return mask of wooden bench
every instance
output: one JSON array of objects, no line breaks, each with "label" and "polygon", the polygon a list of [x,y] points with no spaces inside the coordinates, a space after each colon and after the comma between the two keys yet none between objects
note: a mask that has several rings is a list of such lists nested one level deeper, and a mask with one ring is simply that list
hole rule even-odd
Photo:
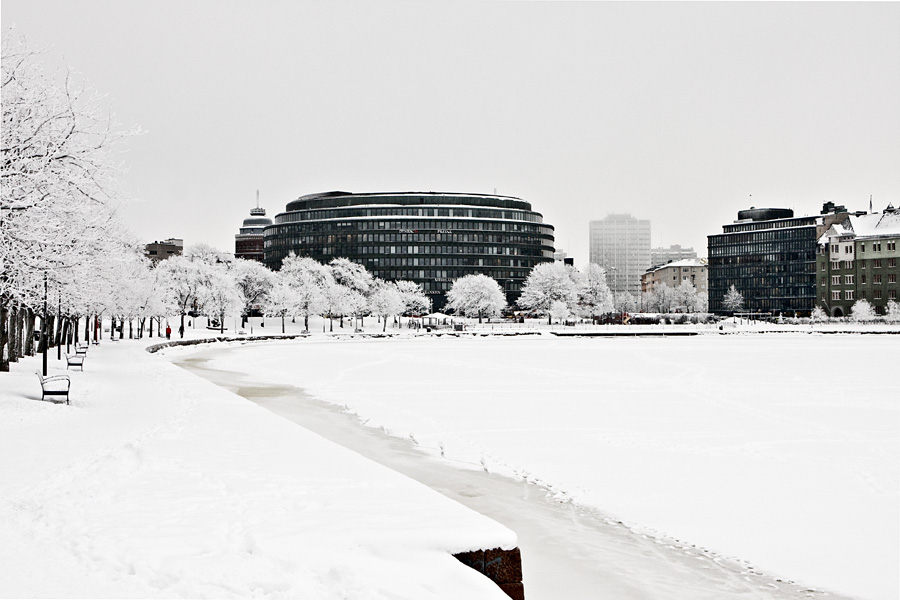
[{"label": "wooden bench", "polygon": [[87,352],[89,348],[89,344],[87,343],[77,343],[76,346],[76,354],[85,355],[86,355]]},{"label": "wooden bench", "polygon": [[69,392],[71,381],[68,375],[59,375],[44,377],[40,372],[36,372],[40,382],[42,390],[42,402],[48,396],[60,396],[64,395],[66,399],[66,404],[69,404]]},{"label": "wooden bench", "polygon": [[73,355],[66,355],[67,363],[67,368],[74,366],[78,366],[83,372],[83,364],[87,354],[75,354]]}]

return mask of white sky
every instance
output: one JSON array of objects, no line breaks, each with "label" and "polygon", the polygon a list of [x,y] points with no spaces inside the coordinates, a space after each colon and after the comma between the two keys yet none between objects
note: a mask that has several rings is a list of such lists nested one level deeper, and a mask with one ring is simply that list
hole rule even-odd
[{"label": "white sky", "polygon": [[3,35],[13,24],[35,46],[53,46],[47,59],[55,68],[64,62],[108,96],[117,117],[148,132],[129,142],[123,188],[136,201],[122,211],[130,227],[145,240],[179,237],[233,252],[235,232],[254,205],[257,188],[270,217],[299,195],[329,190],[498,192],[528,200],[556,229],[556,243],[583,265],[588,257],[588,221],[617,211],[652,220],[652,245],[683,244],[706,256],[706,239],[750,205],[792,207],[796,214],[815,214],[828,199],[862,211],[873,194],[876,211],[900,196],[900,2],[859,3],[321,2],[80,1],[2,0]]}]

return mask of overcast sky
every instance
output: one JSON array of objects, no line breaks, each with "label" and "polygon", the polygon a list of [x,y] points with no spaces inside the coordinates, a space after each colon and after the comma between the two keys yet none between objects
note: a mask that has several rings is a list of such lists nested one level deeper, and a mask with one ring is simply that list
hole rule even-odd
[{"label": "overcast sky", "polygon": [[234,234],[255,203],[256,189],[270,217],[300,195],[323,191],[448,191],[510,195],[526,200],[556,228],[556,245],[584,265],[588,256],[588,221],[623,211],[652,221],[652,245],[683,244],[706,256],[706,239],[748,206],[791,207],[798,215],[815,214],[828,199],[858,210],[900,202],[900,3],[817,3],[311,2],[87,1],[2,0],[3,35],[13,26],[34,46],[51,46],[47,63],[76,70],[107,96],[117,117],[148,132],[128,142],[122,189],[134,201],[121,211],[132,230],[147,241],[175,236],[234,252]]}]

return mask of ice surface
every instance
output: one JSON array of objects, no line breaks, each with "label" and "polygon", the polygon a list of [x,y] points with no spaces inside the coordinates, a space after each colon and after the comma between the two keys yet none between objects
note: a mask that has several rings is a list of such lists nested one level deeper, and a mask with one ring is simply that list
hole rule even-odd
[{"label": "ice surface", "polygon": [[509,474],[548,486],[559,498],[599,509],[640,528],[744,560],[774,575],[862,598],[896,598],[898,593],[898,467],[900,463],[900,401],[894,369],[900,348],[897,336],[828,336],[783,334],[752,336],[701,336],[694,338],[610,339],[507,338],[326,341],[307,340],[250,347],[214,360],[215,367],[253,373],[256,379],[296,385],[318,398],[348,407],[371,425],[406,438],[458,465]]}]

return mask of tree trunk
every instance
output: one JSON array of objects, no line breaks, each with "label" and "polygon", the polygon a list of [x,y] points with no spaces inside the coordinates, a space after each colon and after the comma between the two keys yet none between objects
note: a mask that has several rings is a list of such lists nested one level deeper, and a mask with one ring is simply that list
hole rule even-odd
[{"label": "tree trunk", "polygon": [[385,315],[383,319],[383,332],[386,332],[386,330],[387,316]]},{"label": "tree trunk", "polygon": [[26,356],[33,356],[35,351],[34,344],[34,333],[36,316],[33,310],[30,307],[26,309],[26,322],[24,344],[24,348]]},{"label": "tree trunk", "polygon": [[[17,362],[19,357],[20,349],[20,343],[19,324],[21,321],[21,308],[15,303],[9,310],[8,315],[5,321],[6,334],[7,358],[9,362]],[[0,343],[0,352],[2,352],[2,343]]]},{"label": "tree trunk", "polygon": [[129,339],[134,339],[133,334],[133,321],[135,321],[131,318],[130,317],[128,322],[129,326]]},{"label": "tree trunk", "polygon": [[224,318],[225,314],[223,310],[220,316],[220,334],[224,334]]},{"label": "tree trunk", "polygon": [[281,317],[282,330],[282,334],[286,333],[285,332],[285,317],[283,313]]},{"label": "tree trunk", "polygon": [[10,369],[10,362],[8,350],[8,324],[9,314],[8,301],[3,298],[0,302],[0,372],[8,372]]},{"label": "tree trunk", "polygon": [[185,314],[186,313],[182,312],[180,318],[180,324],[179,333],[181,338],[183,338],[184,334],[184,326]]}]

